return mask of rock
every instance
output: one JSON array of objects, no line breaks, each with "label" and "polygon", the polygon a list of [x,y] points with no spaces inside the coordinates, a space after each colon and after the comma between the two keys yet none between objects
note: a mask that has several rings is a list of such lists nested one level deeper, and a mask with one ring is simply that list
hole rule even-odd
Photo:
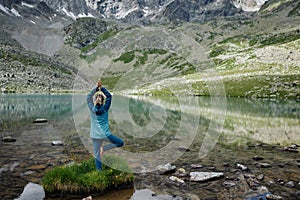
[{"label": "rock", "polygon": [[237,164],[237,168],[242,169],[240,170],[247,171],[248,169],[248,167],[241,164]]},{"label": "rock", "polygon": [[258,179],[256,180],[263,180],[264,179],[264,175],[263,174],[259,174],[256,178]]},{"label": "rock", "polygon": [[6,136],[2,138],[2,141],[7,142],[15,142],[16,140],[16,139],[10,136]]},{"label": "rock", "polygon": [[177,170],[181,173],[187,173],[185,169],[184,168],[180,168]]},{"label": "rock", "polygon": [[176,172],[175,175],[180,177],[184,177],[188,176],[188,175],[187,171],[183,168],[179,168]]},{"label": "rock", "polygon": [[282,197],[277,195],[271,194],[267,194],[266,197],[267,200],[280,200],[284,198]]},{"label": "rock", "polygon": [[247,178],[255,178],[255,175],[251,174],[244,174],[244,177]]},{"label": "rock", "polygon": [[63,142],[59,140],[55,140],[57,141],[52,141],[51,145],[52,143],[52,146],[62,146],[63,144]]},{"label": "rock", "polygon": [[191,150],[187,147],[183,146],[179,146],[178,149],[180,151],[189,151]]},{"label": "rock", "polygon": [[92,200],[92,196],[89,196],[82,199],[83,200]]},{"label": "rock", "polygon": [[294,188],[295,186],[294,182],[292,181],[290,181],[285,184],[283,185],[290,188]]},{"label": "rock", "polygon": [[202,165],[198,164],[192,164],[191,167],[193,169],[198,169],[204,167]]},{"label": "rock", "polygon": [[34,120],[34,123],[44,123],[48,122],[48,120],[43,118],[38,118]]},{"label": "rock", "polygon": [[157,168],[157,169],[159,172],[159,174],[165,174],[173,172],[176,170],[176,166],[173,166],[169,163],[165,164],[167,165],[159,165]]},{"label": "rock", "polygon": [[29,167],[28,169],[31,170],[41,170],[46,169],[46,166],[42,164],[40,165],[34,165]]},{"label": "rock", "polygon": [[199,182],[206,181],[217,178],[225,176],[224,175],[223,173],[213,172],[191,172],[190,175],[190,179],[191,181],[195,181]]},{"label": "rock", "polygon": [[271,168],[272,167],[271,164],[267,163],[257,163],[255,166],[259,168]]},{"label": "rock", "polygon": [[183,180],[177,177],[173,176],[172,176],[168,178],[172,181],[181,183],[185,183]]},{"label": "rock", "polygon": [[265,159],[264,158],[259,156],[255,156],[254,155],[253,160],[258,161]]},{"label": "rock", "polygon": [[45,197],[45,193],[42,186],[38,184],[33,183],[29,182],[25,187],[22,193],[19,198],[15,199],[17,200],[32,199],[32,200],[37,199],[44,199]]},{"label": "rock", "polygon": [[209,167],[206,169],[211,170],[215,170],[217,168],[215,167]]},{"label": "rock", "polygon": [[236,186],[236,183],[235,183],[231,181],[226,181],[222,184],[226,187],[231,187]]}]

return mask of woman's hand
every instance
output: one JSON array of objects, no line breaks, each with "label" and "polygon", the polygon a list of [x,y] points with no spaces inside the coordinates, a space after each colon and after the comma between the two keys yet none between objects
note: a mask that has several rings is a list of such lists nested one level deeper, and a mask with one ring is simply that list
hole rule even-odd
[{"label": "woman's hand", "polygon": [[102,86],[102,81],[100,79],[97,84],[98,89],[100,90]]}]

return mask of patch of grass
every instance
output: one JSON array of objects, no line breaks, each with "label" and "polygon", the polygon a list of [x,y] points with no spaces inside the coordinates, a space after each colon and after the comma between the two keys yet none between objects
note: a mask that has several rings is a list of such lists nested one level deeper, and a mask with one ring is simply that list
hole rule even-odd
[{"label": "patch of grass", "polygon": [[227,96],[240,97],[246,97],[267,98],[265,97],[272,98],[296,98],[296,99],[300,98],[299,93],[299,86],[295,82],[299,79],[299,75],[295,74],[296,75],[256,75],[239,78],[224,79],[224,82],[226,94]]},{"label": "patch of grass", "polygon": [[249,44],[251,46],[257,45],[260,47],[268,46],[273,45],[277,45],[286,43],[294,41],[300,39],[300,34],[296,31],[292,31],[290,32],[280,33],[268,36],[266,35],[260,35],[248,36]]},{"label": "patch of grass", "polygon": [[102,81],[104,82],[106,87],[111,90],[113,89],[118,82],[119,80],[122,76],[123,75],[118,75],[120,76],[103,77],[101,77]]},{"label": "patch of grass", "polygon": [[116,62],[120,61],[124,63],[124,64],[129,63],[133,61],[135,57],[135,52],[133,51],[129,51],[131,52],[126,52],[122,54],[122,55],[112,61]]},{"label": "patch of grass", "polygon": [[98,37],[93,43],[82,48],[81,51],[83,53],[85,53],[97,47],[98,44],[114,36],[119,32],[114,30],[110,30],[108,31],[107,31],[99,35]]},{"label": "patch of grass", "polygon": [[70,166],[56,167],[49,171],[45,174],[42,180],[42,184],[44,188],[47,193],[72,194],[80,194],[94,192],[100,193],[112,186],[116,187],[123,184],[131,184],[134,178],[131,170],[125,161],[115,157],[111,156],[105,156],[102,163],[107,163],[108,166],[105,165],[103,171],[96,170],[94,158],[90,158],[90,159],[79,164],[75,164]]},{"label": "patch of grass", "polygon": [[219,55],[220,55],[226,52],[226,48],[225,50],[222,46],[217,46],[219,47],[215,47],[209,54],[209,55],[211,58],[216,57]]},{"label": "patch of grass", "polygon": [[299,16],[300,14],[300,2],[296,5],[298,6],[296,6],[288,13],[288,17],[295,16]]}]

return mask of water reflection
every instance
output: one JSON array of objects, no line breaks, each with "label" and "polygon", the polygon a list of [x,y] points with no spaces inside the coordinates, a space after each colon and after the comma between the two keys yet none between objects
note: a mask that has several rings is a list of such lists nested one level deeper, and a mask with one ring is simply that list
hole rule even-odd
[{"label": "water reflection", "polygon": [[56,119],[70,113],[72,110],[72,95],[60,95],[28,94],[0,94],[0,122],[7,121],[12,121],[31,120],[34,118],[41,117],[51,119]]}]

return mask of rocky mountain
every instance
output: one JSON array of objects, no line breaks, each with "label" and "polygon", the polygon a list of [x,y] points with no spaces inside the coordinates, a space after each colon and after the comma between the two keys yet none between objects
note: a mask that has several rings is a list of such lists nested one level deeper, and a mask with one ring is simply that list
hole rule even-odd
[{"label": "rocky mountain", "polygon": [[260,7],[264,4],[265,0],[252,0],[248,1],[238,0],[147,0],[117,0],[64,0],[14,0],[10,1],[6,0],[0,0],[0,10],[2,15],[13,16],[27,19],[32,23],[37,23],[36,21],[41,18],[51,20],[55,20],[55,18],[69,18],[74,19],[87,16],[106,19],[122,20],[128,22],[134,22],[138,21],[149,22],[156,22],[180,20],[187,21],[203,21],[218,16],[231,16],[245,12],[253,12],[258,11]]},{"label": "rocky mountain", "polygon": [[[88,81],[95,80],[101,77],[111,89],[129,93],[158,94],[169,94],[170,90],[196,95],[208,95],[207,83],[202,78],[207,76],[206,70],[213,69],[226,79],[225,86],[228,95],[235,96],[264,97],[299,98],[299,73],[297,69],[299,33],[299,13],[300,3],[296,0],[252,0],[248,1],[238,0],[205,0],[201,1],[187,0],[149,0],[87,1],[54,0],[56,1],[20,0],[7,1],[0,0],[0,51],[0,62],[1,66],[0,85],[2,91],[43,91],[72,90],[78,77],[80,87],[75,89],[83,89]],[[213,76],[206,80],[217,81],[220,77]],[[279,59],[272,59],[275,54]],[[237,91],[235,85],[240,86]]]}]

